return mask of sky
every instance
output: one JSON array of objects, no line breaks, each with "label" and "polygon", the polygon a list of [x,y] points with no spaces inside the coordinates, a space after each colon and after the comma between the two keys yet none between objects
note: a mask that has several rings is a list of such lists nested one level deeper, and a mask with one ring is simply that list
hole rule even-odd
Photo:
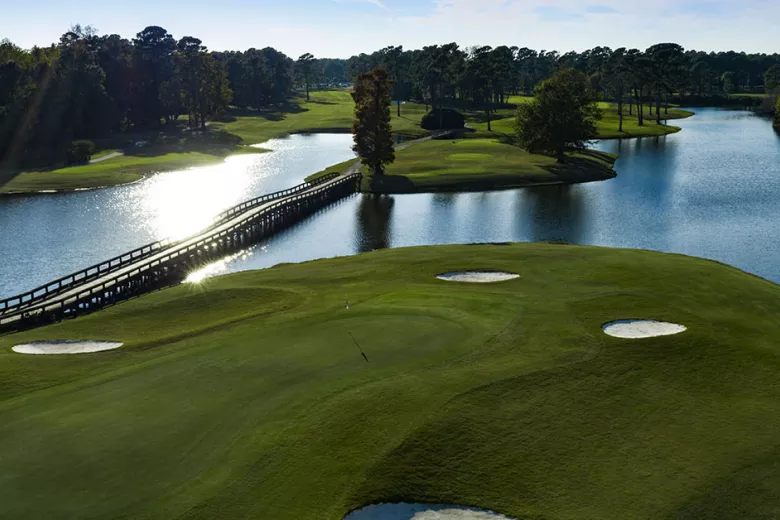
[{"label": "sky", "polygon": [[241,50],[271,46],[294,58],[309,51],[317,57],[345,58],[362,52],[369,53],[389,45],[401,45],[408,49],[455,41],[463,47],[478,45],[530,47],[537,50],[580,51],[597,46],[646,48],[658,42],[676,42],[687,48],[707,51],[728,50],[771,53],[780,51],[777,22],[780,18],[780,0],[653,0],[647,1],[603,0],[194,0],[39,0],[31,4],[16,0],[0,0],[0,39],[7,38],[23,48],[53,43],[73,24],[92,25],[101,34],[119,34],[130,39],[148,24],[162,26],[176,37],[196,36],[211,50]]}]

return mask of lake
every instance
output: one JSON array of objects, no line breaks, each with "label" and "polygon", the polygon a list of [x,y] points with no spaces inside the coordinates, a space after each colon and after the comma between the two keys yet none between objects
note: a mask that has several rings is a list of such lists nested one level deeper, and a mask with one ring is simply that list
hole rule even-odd
[{"label": "lake", "polygon": [[[208,274],[269,267],[278,263],[354,254],[381,248],[436,244],[518,241],[542,241],[649,249],[699,256],[724,262],[780,283],[780,138],[772,131],[770,122],[746,112],[696,108],[696,117],[676,122],[684,132],[664,137],[596,143],[595,148],[619,154],[616,179],[588,184],[477,193],[382,196],[356,195],[328,208],[234,258],[209,267]],[[243,200],[297,184],[307,175],[350,158],[351,135],[321,134],[272,140],[262,146],[275,150],[268,154],[235,157],[216,167],[154,175],[135,185],[88,192],[0,199],[0,297],[10,296],[146,243],[169,236],[182,237],[203,227],[220,211]]]}]

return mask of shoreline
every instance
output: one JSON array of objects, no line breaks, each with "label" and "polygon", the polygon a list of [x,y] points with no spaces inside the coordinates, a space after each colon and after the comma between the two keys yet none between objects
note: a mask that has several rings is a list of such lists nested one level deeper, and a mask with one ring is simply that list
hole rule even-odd
[{"label": "shoreline", "polygon": [[[150,176],[167,172],[193,169],[205,165],[200,164],[168,169],[160,169],[143,173],[138,179],[129,182],[72,188],[44,189],[4,191],[0,186],[0,197],[16,197],[73,193],[119,187],[128,186],[141,182]],[[590,179],[582,181],[571,181],[528,183],[522,183],[502,185],[483,184],[479,183],[470,187],[468,182],[464,187],[445,188],[428,190],[377,192],[384,194],[394,194],[450,192],[462,191],[467,192],[515,189],[549,185],[566,185],[609,180],[615,176],[596,179]],[[249,147],[258,147],[273,139],[282,139],[295,135],[338,134],[350,134],[352,129],[344,127],[327,127],[325,128],[310,128],[298,129],[282,135],[244,146]],[[595,139],[595,142],[601,141],[626,140],[663,137],[681,132],[683,128],[671,125],[663,125],[668,127],[671,131],[662,135],[609,135]],[[693,111],[686,110],[687,115],[667,120],[687,119],[696,115]],[[399,137],[416,137],[408,132],[400,132],[392,134]],[[223,161],[232,155],[222,157]],[[306,178],[313,178],[316,173]],[[50,172],[39,172],[43,174]],[[255,153],[265,153],[259,151]]]}]

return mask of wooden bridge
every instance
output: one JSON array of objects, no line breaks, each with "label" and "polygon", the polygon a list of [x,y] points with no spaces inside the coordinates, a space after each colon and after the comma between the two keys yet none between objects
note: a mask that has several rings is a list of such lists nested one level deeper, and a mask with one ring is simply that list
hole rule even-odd
[{"label": "wooden bridge", "polygon": [[311,183],[305,183],[290,189],[255,198],[229,209],[216,217],[212,225],[194,236],[178,241],[163,240],[142,247],[64,277],[20,295],[0,300],[0,330],[17,330],[39,326],[88,313],[153,290],[180,283],[193,270],[242,250],[328,205],[357,191],[362,176],[358,173],[347,175],[330,174]]}]

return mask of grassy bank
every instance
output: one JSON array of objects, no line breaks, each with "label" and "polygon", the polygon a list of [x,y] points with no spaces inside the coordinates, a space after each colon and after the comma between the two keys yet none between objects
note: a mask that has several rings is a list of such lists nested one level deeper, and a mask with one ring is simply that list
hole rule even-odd
[{"label": "grassy bank", "polygon": [[[518,518],[734,519],[776,517],[780,512],[780,449],[776,434],[780,426],[780,287],[731,268],[697,259],[639,251],[529,244],[401,249],[238,274],[155,293],[77,320],[0,339],[0,439],[2,446],[1,518],[253,518],[337,520],[354,507],[382,500],[457,503],[493,509]],[[120,350],[81,356],[26,356],[10,352],[10,346],[28,340],[89,338],[125,341]],[[606,337],[600,325],[620,318],[653,318],[685,324],[690,330],[678,336],[634,341]],[[520,273],[521,279],[494,285],[457,284],[435,280],[437,273],[465,269],[497,269]],[[360,343],[370,362],[364,361],[349,334]]]}]

